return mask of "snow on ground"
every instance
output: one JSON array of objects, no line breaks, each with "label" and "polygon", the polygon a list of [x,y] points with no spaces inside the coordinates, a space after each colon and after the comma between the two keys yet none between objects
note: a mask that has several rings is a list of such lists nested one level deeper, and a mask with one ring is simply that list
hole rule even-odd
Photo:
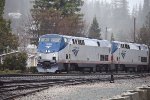
[{"label": "snow on ground", "polygon": [[104,100],[108,98],[110,98],[116,95],[122,94],[124,92],[128,90],[134,89],[143,85],[150,85],[150,77],[146,77],[148,78],[142,78],[130,80],[115,80],[115,83],[103,82],[96,83],[90,84],[79,85],[71,86],[63,86],[51,87],[47,90],[42,91],[34,94],[19,98],[15,99],[18,100]]}]

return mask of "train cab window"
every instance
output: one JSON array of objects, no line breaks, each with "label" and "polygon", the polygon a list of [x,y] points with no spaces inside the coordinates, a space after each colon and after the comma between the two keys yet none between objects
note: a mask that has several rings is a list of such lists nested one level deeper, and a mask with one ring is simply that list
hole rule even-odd
[{"label": "train cab window", "polygon": [[97,43],[100,48],[100,43],[98,41]]}]

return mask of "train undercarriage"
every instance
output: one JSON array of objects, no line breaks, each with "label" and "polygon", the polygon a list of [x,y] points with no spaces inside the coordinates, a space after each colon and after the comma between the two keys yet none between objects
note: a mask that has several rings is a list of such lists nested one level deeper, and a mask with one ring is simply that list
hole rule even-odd
[{"label": "train undercarriage", "polygon": [[68,73],[73,71],[85,73],[86,72],[92,73],[93,71],[93,73],[98,72],[102,73],[103,72],[110,73],[108,72],[113,72],[117,73],[121,71],[122,72],[140,72],[138,73],[143,72],[149,72],[150,68],[149,69],[148,65],[132,65],[116,64],[102,64],[98,65],[94,64],[90,64],[93,66],[91,67],[90,65],[84,64],[83,65],[85,66],[79,66],[79,64],[73,63],[58,63],[46,61],[42,62],[40,62],[37,67],[38,72],[45,73],[45,72],[48,73],[57,73],[66,72]]}]

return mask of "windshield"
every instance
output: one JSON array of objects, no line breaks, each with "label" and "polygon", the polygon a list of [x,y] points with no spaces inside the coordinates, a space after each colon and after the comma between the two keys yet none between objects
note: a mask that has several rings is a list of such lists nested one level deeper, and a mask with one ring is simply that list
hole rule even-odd
[{"label": "windshield", "polygon": [[42,38],[41,37],[40,42],[49,42],[50,40],[50,38]]},{"label": "windshield", "polygon": [[54,43],[60,42],[61,38],[57,37],[51,38],[46,37],[48,38],[44,37],[40,39],[40,42],[56,42]]}]

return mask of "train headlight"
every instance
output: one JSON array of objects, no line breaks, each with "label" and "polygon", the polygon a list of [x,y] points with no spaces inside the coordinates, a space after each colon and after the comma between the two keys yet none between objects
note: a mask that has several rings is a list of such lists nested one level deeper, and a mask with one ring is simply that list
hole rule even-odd
[{"label": "train headlight", "polygon": [[50,53],[50,50],[48,50],[48,53]]}]

